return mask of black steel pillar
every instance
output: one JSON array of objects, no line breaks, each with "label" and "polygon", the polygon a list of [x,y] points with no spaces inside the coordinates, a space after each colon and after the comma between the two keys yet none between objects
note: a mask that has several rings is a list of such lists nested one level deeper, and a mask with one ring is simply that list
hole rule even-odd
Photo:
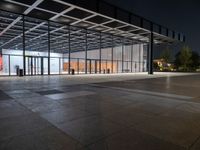
[{"label": "black steel pillar", "polygon": [[114,72],[113,69],[113,53],[114,47],[114,43],[113,34],[112,37],[112,43],[111,56],[111,66],[112,74]]},{"label": "black steel pillar", "polygon": [[92,60],[90,58],[89,63],[89,68],[90,66],[89,71],[90,75],[92,72]]},{"label": "black steel pillar", "polygon": [[61,73],[61,58],[59,56],[59,76]]},{"label": "black steel pillar", "polygon": [[70,26],[68,26],[68,74],[72,73],[71,72],[71,33]]},{"label": "black steel pillar", "polygon": [[33,57],[31,55],[30,59],[31,57],[31,75],[33,75]]},{"label": "black steel pillar", "polygon": [[107,71],[107,59],[106,61],[106,73]]},{"label": "black steel pillar", "polygon": [[98,64],[97,66],[97,60],[95,60],[95,75],[97,72],[97,68]]},{"label": "black steel pillar", "polygon": [[77,58],[77,71],[79,75],[79,58]]},{"label": "black steel pillar", "polygon": [[26,62],[25,58],[26,60],[25,55],[25,19],[24,14],[22,18],[23,24],[23,32],[22,30],[23,34],[23,38],[22,36],[23,44],[23,65],[24,75],[26,75]]},{"label": "black steel pillar", "polygon": [[48,75],[50,75],[50,22],[48,20]]},{"label": "black steel pillar", "polygon": [[139,72],[141,72],[141,44],[139,44]]},{"label": "black steel pillar", "polygon": [[77,65],[77,71],[79,75],[79,58],[77,58],[77,63],[78,67]]},{"label": "black steel pillar", "polygon": [[8,64],[9,68],[9,76],[11,76],[11,70],[10,66],[11,68],[10,59],[10,55],[8,55],[8,58],[9,62],[8,60],[9,66]]},{"label": "black steel pillar", "polygon": [[124,71],[124,40],[123,38],[122,45],[122,67],[121,65],[122,69],[122,74]]},{"label": "black steel pillar", "polygon": [[117,74],[119,72],[118,68],[119,66],[118,59],[117,61]]},{"label": "black steel pillar", "polygon": [[132,40],[131,51],[131,72],[133,72],[133,68],[132,70],[133,66],[133,42]]},{"label": "black steel pillar", "polygon": [[101,73],[101,58],[102,60],[101,53],[101,46],[102,38],[102,34],[100,32],[100,39],[99,43],[100,41],[99,46],[99,73]]},{"label": "black steel pillar", "polygon": [[43,70],[44,66],[43,68],[44,64],[44,59],[45,58],[41,57],[41,66],[40,64],[41,70],[41,75],[45,74],[44,73],[44,68]]},{"label": "black steel pillar", "polygon": [[87,74],[87,54],[88,44],[87,46],[88,42],[87,35],[87,29],[85,35],[85,41],[86,39],[85,44],[85,74]]},{"label": "black steel pillar", "polygon": [[151,25],[151,31],[149,39],[148,54],[148,74],[153,74],[153,50],[154,40],[153,29],[153,25]]}]

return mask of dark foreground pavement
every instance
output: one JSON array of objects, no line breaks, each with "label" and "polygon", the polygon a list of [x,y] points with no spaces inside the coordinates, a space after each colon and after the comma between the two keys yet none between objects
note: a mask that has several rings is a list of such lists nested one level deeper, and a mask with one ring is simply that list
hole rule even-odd
[{"label": "dark foreground pavement", "polygon": [[57,76],[52,79],[48,77],[36,77],[24,79],[1,79],[0,86],[0,150],[189,150],[200,150],[200,75],[196,75],[186,76],[166,77],[136,80],[118,81],[84,84],[68,85],[69,81],[65,80],[65,76]]}]

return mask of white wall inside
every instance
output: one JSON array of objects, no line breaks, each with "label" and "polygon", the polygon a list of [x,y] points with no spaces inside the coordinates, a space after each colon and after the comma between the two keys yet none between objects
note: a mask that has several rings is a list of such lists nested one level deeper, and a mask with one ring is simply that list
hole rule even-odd
[{"label": "white wall inside", "polygon": [[[8,55],[10,55],[10,68],[11,74],[16,74],[16,67],[19,67],[23,69],[23,52],[22,50],[8,49],[4,49],[2,50],[3,58],[3,69],[0,73],[1,74],[8,74],[9,72],[9,64]],[[132,68],[133,72],[137,72],[146,70],[146,60],[144,60],[144,55],[146,54],[146,50],[144,53],[144,45],[142,44],[136,44],[138,45],[133,45],[133,53],[132,57],[134,62],[132,66]],[[51,73],[53,74],[57,74],[62,70],[63,66],[63,62],[68,62],[68,54],[52,53],[50,53],[51,58],[50,59]],[[122,60],[122,46],[118,46],[113,48],[113,60]],[[91,50],[87,52],[88,59],[99,59],[99,49],[95,49],[97,50]],[[25,56],[43,56],[47,58],[48,54],[47,52],[27,51],[26,52]],[[131,45],[124,47],[124,57],[123,55],[124,60],[130,61],[131,59]],[[106,48],[101,50],[102,54],[102,60],[104,59],[111,60],[111,48]],[[85,56],[85,51],[81,51],[83,52],[75,52],[71,53],[71,59],[76,58],[83,59],[84,62]],[[126,63],[125,65],[124,63],[124,68],[130,70],[130,63]],[[121,61],[119,61],[118,68],[120,71],[122,66]],[[47,66],[47,61],[44,61],[44,66]],[[46,69],[44,68],[46,73],[47,71],[47,67]],[[59,65],[60,63],[60,67],[59,69]]]},{"label": "white wall inside", "polygon": [[[3,58],[3,71],[2,69],[1,74],[8,74],[9,72],[9,66],[8,59],[8,55],[10,55],[10,70],[12,75],[16,75],[16,68],[19,67],[21,69],[23,69],[23,51],[19,50],[9,49],[4,49],[2,50]],[[51,53],[50,56],[54,58],[50,58],[51,73],[59,74],[59,58],[62,58],[63,56],[63,54],[57,53]],[[48,56],[48,53],[46,52],[28,51],[26,51],[26,56]],[[47,61],[44,60],[44,72],[47,72]]]}]

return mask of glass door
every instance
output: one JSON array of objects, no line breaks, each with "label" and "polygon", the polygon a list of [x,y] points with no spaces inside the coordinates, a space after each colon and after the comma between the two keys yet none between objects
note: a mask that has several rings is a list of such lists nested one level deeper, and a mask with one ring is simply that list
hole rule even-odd
[{"label": "glass door", "polygon": [[99,67],[98,66],[99,62],[96,60],[94,60],[94,71],[96,75],[99,71]]},{"label": "glass door", "polygon": [[[27,56],[26,59],[26,75],[42,75],[46,73],[47,72],[49,71],[45,69],[48,67],[48,63],[45,61],[48,61],[48,59],[43,57]],[[47,67],[44,67],[44,63],[45,65]]]},{"label": "glass door", "polygon": [[92,65],[91,67],[92,63],[91,65],[91,59],[87,59],[87,73],[90,74],[92,73]]},{"label": "glass door", "polygon": [[91,73],[94,74],[96,70],[95,68],[96,68],[95,60],[91,60]]},{"label": "glass door", "polygon": [[33,73],[32,70],[32,58],[30,57],[26,57],[26,73],[24,74],[29,75],[31,75]]},{"label": "glass door", "polygon": [[33,65],[32,64],[33,68],[33,75],[42,75],[42,67],[43,69],[41,61],[42,58],[38,57],[32,57],[33,61],[32,59]]}]

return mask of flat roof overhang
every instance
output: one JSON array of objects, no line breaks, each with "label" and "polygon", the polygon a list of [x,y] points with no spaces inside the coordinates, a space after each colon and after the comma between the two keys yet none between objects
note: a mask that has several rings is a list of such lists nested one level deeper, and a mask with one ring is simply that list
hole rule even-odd
[{"label": "flat roof overhang", "polygon": [[[122,43],[120,37],[126,38],[125,43],[130,44],[132,40],[137,43],[148,43],[150,34],[153,31],[154,41],[155,44],[166,43],[181,42],[185,42],[185,36],[182,34],[169,29],[166,27],[159,25],[141,17],[111,5],[103,1],[95,0],[87,0],[89,1],[81,0],[28,0],[4,0],[0,2],[0,9],[6,11],[24,15],[45,20],[48,20],[52,22],[57,22],[63,25],[70,25],[72,30],[71,37],[72,38],[71,42],[72,47],[78,51],[78,48],[74,45],[80,44],[79,47],[84,43],[86,28],[87,30],[87,38],[89,44],[88,49],[94,49],[98,47],[99,43],[99,36],[101,33],[102,39],[106,42],[102,42],[102,46],[108,47],[112,42],[111,38],[114,34],[116,46],[118,43]],[[0,18],[0,35],[3,40],[1,46],[9,43],[15,41],[16,44],[20,41],[15,40],[23,35],[16,31],[22,23],[22,16],[14,17],[14,15],[8,15],[1,13]],[[30,25],[29,31],[38,30],[34,35],[29,35],[31,40],[39,39],[49,34],[44,31],[48,29],[48,24],[41,21],[35,26],[36,22],[29,20],[27,21]],[[52,35],[59,32],[60,36],[69,36],[69,34],[66,27],[56,25],[52,23],[52,29],[51,31]],[[55,44],[55,48],[59,49],[59,45],[61,41],[56,40],[54,44]],[[12,44],[12,47],[21,47],[18,45]],[[47,42],[47,38],[44,38],[43,40]],[[67,43],[66,46],[62,46],[63,49],[67,47]],[[9,21],[5,21],[6,18]],[[30,27],[32,23],[33,27]]]}]

